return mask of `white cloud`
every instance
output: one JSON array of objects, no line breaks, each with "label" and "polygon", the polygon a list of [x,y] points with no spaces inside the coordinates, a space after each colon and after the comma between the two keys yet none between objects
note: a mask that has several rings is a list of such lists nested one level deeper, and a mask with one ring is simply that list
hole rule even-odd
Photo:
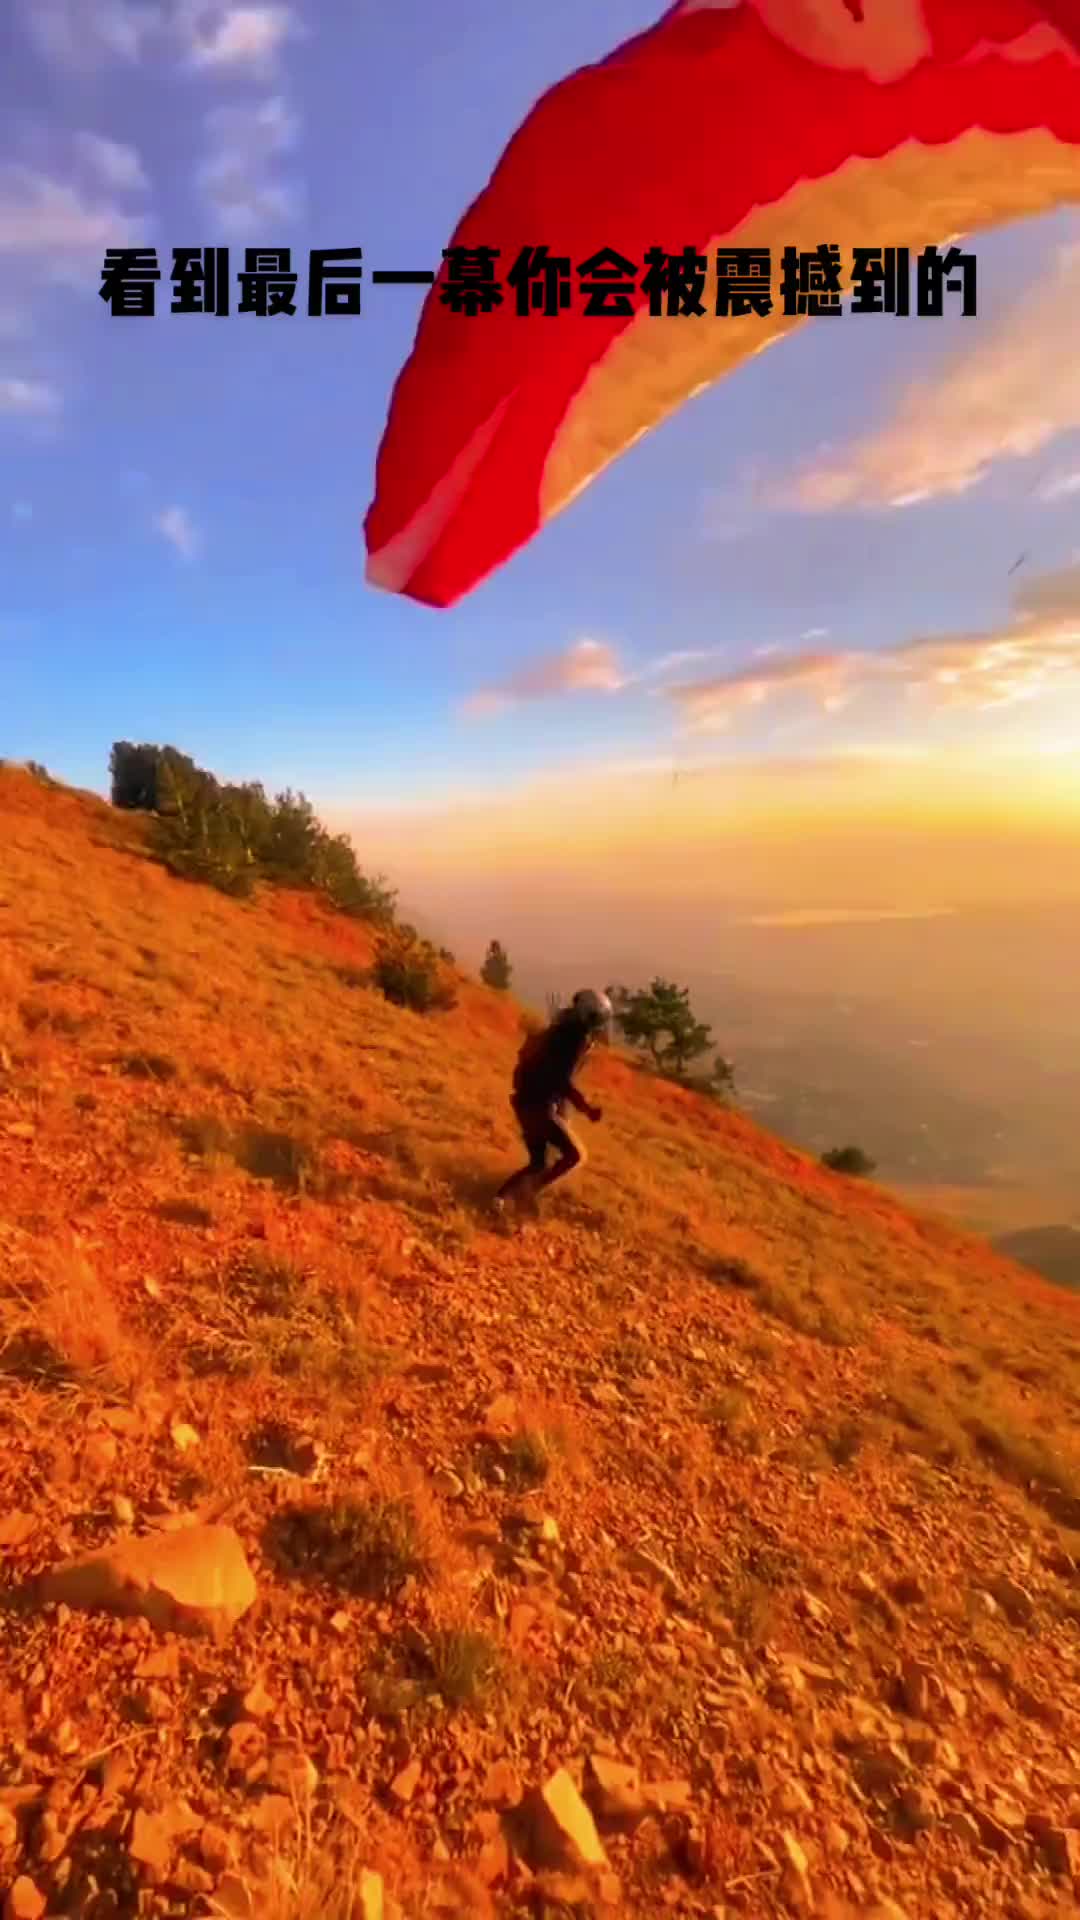
[{"label": "white cloud", "polygon": [[121,192],[140,192],[146,190],[149,184],[137,151],[132,147],[92,132],[80,132],[73,137],[77,153],[87,168],[105,187]]},{"label": "white cloud", "polygon": [[297,190],[294,184],[272,176],[273,163],[296,143],[298,120],[279,95],[257,104],[216,108],[206,118],[210,149],[198,175],[198,186],[226,229],[249,233],[269,222],[288,218],[297,211]]},{"label": "white cloud", "polygon": [[1047,588],[1042,606],[1019,601],[1015,620],[997,632],[921,637],[884,650],[775,655],[703,681],[673,685],[667,690],[691,731],[707,733],[726,730],[740,718],[794,696],[824,712],[837,712],[871,691],[908,694],[933,709],[992,710],[1033,702],[1065,688],[1080,689],[1080,573],[1060,576],[1056,596]]},{"label": "white cloud", "polygon": [[706,660],[715,649],[689,648],[671,651],[649,662],[628,679],[628,684],[632,681],[650,680],[677,667],[693,664]]},{"label": "white cloud", "polygon": [[768,490],[768,504],[815,512],[864,507],[896,508],[968,492],[980,484],[999,461],[1030,458],[1063,434],[1080,429],[1080,355],[1076,351],[1075,314],[1080,298],[1080,249],[1062,250],[1046,279],[991,329],[966,338],[963,348],[935,375],[909,385],[888,423],[845,449],[806,466],[780,487]]},{"label": "white cloud", "polygon": [[200,540],[187,509],[177,505],[171,505],[161,510],[154,518],[153,524],[156,531],[173,546],[180,556],[187,560],[194,558],[199,548]]},{"label": "white cloud", "polygon": [[269,75],[284,42],[301,31],[294,9],[275,0],[268,4],[235,5],[228,0],[19,0],[19,11],[28,37],[45,59],[86,72],[113,62],[137,63],[151,46],[178,46],[187,63],[198,69]]},{"label": "white cloud", "polygon": [[11,519],[17,524],[26,524],[32,519],[33,512],[32,505],[25,501],[14,501],[11,508]]},{"label": "white cloud", "polygon": [[193,67],[231,71],[247,70],[263,76],[271,72],[283,43],[299,33],[299,25],[291,8],[280,4],[252,5],[222,5],[216,0],[181,0],[174,22]]},{"label": "white cloud", "polygon": [[158,31],[162,23],[161,7],[150,4],[135,4],[133,0],[22,0],[21,13],[27,34],[40,53],[51,60],[80,69],[94,68],[112,60],[138,61],[148,40]]},{"label": "white cloud", "polygon": [[0,377],[0,414],[11,414],[37,418],[52,417],[61,410],[61,397],[57,389],[45,382],[15,377]]},{"label": "white cloud", "polygon": [[521,669],[505,682],[479,692],[465,701],[463,710],[476,718],[526,701],[579,692],[612,692],[620,690],[627,683],[616,652],[608,643],[583,637],[558,653],[547,656]]},{"label": "white cloud", "polygon": [[1058,500],[1071,497],[1080,492],[1080,470],[1058,475],[1044,482],[1038,491],[1038,498],[1045,503],[1052,503]]},{"label": "white cloud", "polygon": [[84,283],[87,271],[100,265],[107,247],[122,244],[132,235],[132,216],[129,210],[112,201],[88,193],[52,175],[17,163],[0,165],[0,255],[16,258],[43,278]]},{"label": "white cloud", "polygon": [[772,652],[745,666],[705,680],[674,685],[668,690],[692,730],[708,732],[726,728],[740,711],[756,709],[780,695],[792,691],[816,693],[822,702],[840,691],[851,668],[849,663],[857,657],[834,654],[787,654]]}]

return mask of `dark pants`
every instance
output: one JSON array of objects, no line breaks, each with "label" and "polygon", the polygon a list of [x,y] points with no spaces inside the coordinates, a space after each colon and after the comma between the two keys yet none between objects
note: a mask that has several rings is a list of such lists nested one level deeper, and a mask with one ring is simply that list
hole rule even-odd
[{"label": "dark pants", "polygon": [[[498,1195],[500,1199],[512,1196],[527,1186],[534,1195],[555,1182],[566,1178],[583,1164],[587,1156],[583,1145],[577,1140],[555,1105],[532,1107],[511,1102],[529,1156],[528,1163],[505,1182]],[[553,1150],[558,1157],[550,1167],[546,1164],[549,1150]]]}]

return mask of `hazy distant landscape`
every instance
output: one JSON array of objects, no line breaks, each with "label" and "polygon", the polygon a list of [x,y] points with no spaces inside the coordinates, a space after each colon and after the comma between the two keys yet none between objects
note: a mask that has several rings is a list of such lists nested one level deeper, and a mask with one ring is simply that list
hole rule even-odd
[{"label": "hazy distant landscape", "polygon": [[566,994],[584,979],[639,984],[658,972],[689,988],[695,1011],[713,1027],[718,1048],[735,1061],[740,1103],[772,1131],[815,1153],[854,1141],[877,1162],[877,1177],[989,1234],[1080,1222],[1080,974],[1080,906],[977,911],[770,910],[759,902],[712,916],[711,926],[666,926],[662,940],[608,941],[594,922],[576,955],[543,956],[530,946],[530,928],[521,925],[513,953],[516,989],[540,1007],[549,992]]}]

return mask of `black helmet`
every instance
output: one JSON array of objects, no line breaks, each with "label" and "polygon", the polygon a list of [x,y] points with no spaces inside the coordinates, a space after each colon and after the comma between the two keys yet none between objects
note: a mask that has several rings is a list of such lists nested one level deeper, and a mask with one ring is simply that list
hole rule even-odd
[{"label": "black helmet", "polygon": [[578,990],[573,997],[572,1011],[576,1019],[591,1032],[597,1031],[609,1023],[613,1015],[613,1006],[607,994],[590,988]]}]

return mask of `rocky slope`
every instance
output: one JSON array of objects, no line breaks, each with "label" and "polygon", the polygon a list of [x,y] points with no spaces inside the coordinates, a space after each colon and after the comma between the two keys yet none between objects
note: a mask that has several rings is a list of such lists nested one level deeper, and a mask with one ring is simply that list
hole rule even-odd
[{"label": "rocky slope", "polygon": [[427,1020],[395,1011],[363,984],[365,933],[287,895],[244,906],[168,878],[144,856],[138,823],[11,770],[0,773],[0,1890],[5,1916],[258,1915],[280,1920],[565,1916],[1049,1916],[1076,1912],[1080,1885],[1080,1304],[871,1188],[833,1177],[749,1124],[605,1056],[587,1071],[605,1116],[579,1187],[515,1234],[492,1232],[481,1203],[517,1153],[506,1102],[518,1011],[465,981],[457,1011]]}]

